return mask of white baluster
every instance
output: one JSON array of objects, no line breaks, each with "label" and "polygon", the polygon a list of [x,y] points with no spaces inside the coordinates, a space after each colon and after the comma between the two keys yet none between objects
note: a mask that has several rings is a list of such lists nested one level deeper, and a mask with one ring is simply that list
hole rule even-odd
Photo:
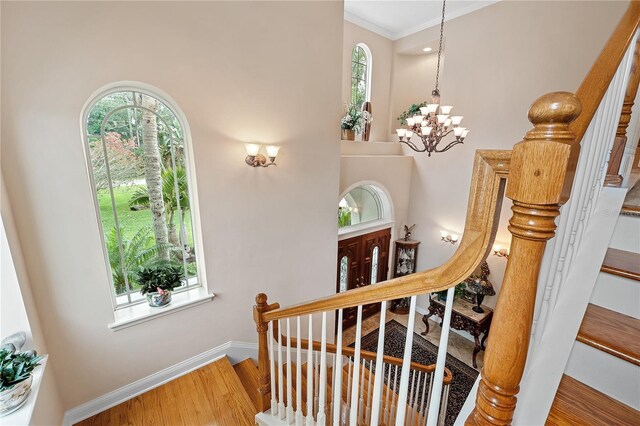
[{"label": "white baluster", "polygon": [[372,367],[373,365],[373,361],[369,361],[369,376],[367,388],[366,407],[366,419],[365,424],[371,424],[370,419],[371,421],[371,411],[373,399],[372,390],[371,391],[372,381],[373,371]]},{"label": "white baluster", "polygon": [[270,337],[269,341],[270,361],[270,375],[271,397],[271,413],[273,416],[277,415],[278,409],[276,394],[276,380],[275,369],[274,346],[274,323],[272,322],[269,326]]},{"label": "white baluster", "polygon": [[390,395],[391,383],[391,378],[392,366],[389,364],[387,372],[387,379],[386,383],[387,383],[385,399],[383,404],[384,410],[382,420],[382,424],[389,424],[390,401],[389,399]]},{"label": "white baluster", "polygon": [[379,422],[380,410],[381,412],[380,402],[382,398],[381,392],[384,379],[384,369],[383,365],[384,347],[384,342],[386,319],[386,307],[387,301],[381,302],[380,320],[378,338],[375,373],[374,387],[373,391],[371,413],[371,424],[377,425]]},{"label": "white baluster", "polygon": [[286,415],[284,401],[284,381],[283,372],[282,349],[282,343],[281,322],[282,321],[278,320],[278,379],[278,418],[283,419]]},{"label": "white baluster", "polygon": [[434,373],[431,373],[430,376],[429,388],[428,393],[427,404],[426,404],[424,413],[425,419],[425,423],[426,425],[426,420],[428,416],[427,414],[428,408],[429,407],[431,403],[433,387]]},{"label": "white baluster", "polygon": [[353,367],[353,372],[350,407],[350,411],[349,426],[357,426],[358,406],[358,381],[360,369],[361,334],[362,312],[362,304],[357,309],[357,318],[354,356]]},{"label": "white baluster", "polygon": [[360,389],[359,394],[360,394],[358,406],[358,421],[360,425],[364,422],[364,412],[365,408],[364,403],[364,392],[365,378],[366,360],[363,358],[361,367]]},{"label": "white baluster", "polygon": [[433,387],[431,395],[427,421],[427,426],[436,426],[438,418],[443,382],[450,326],[455,287],[450,287],[447,292],[447,299],[445,307],[445,312],[442,324],[442,329],[439,343],[435,374],[433,374]]},{"label": "white baluster", "polygon": [[317,423],[320,425],[325,425],[326,421],[326,414],[325,410],[326,398],[327,374],[326,348],[327,342],[326,328],[327,318],[326,312],[322,312],[321,348],[320,359],[319,384],[319,401],[317,419]]},{"label": "white baluster", "polygon": [[342,377],[343,373],[342,362],[342,327],[343,309],[338,310],[337,336],[336,345],[337,345],[336,354],[336,362],[334,368],[334,373],[333,388],[334,392],[333,403],[333,422],[334,426],[338,426],[341,420],[342,390]]},{"label": "white baluster", "polygon": [[407,403],[407,408],[409,411],[408,416],[405,416],[406,420],[408,417],[408,423],[411,424],[412,420],[413,406],[412,404],[414,396],[414,391],[416,383],[416,371],[412,369],[412,376],[409,387],[409,397]]},{"label": "white baluster", "polygon": [[296,405],[295,420],[296,426],[301,426],[303,423],[302,400],[302,357],[301,350],[302,352],[301,337],[301,319],[299,315],[296,319],[297,323],[297,343],[296,366]]},{"label": "white baluster", "polygon": [[442,402],[440,410],[439,425],[444,425],[444,423],[446,416],[447,407],[449,392],[449,385],[445,385],[443,395]]},{"label": "white baluster", "polygon": [[352,361],[350,357],[347,358],[348,363],[347,386],[347,391],[345,401],[345,407],[342,418],[341,417],[342,424],[347,424],[348,418],[350,415],[350,401],[352,382]]},{"label": "white baluster", "polygon": [[420,415],[422,416],[422,420],[424,420],[419,423],[422,424],[426,419],[425,407],[426,407],[425,403],[427,384],[427,379],[432,375],[426,372],[425,371],[422,386],[422,395],[420,403]]},{"label": "white baluster", "polygon": [[293,412],[293,407],[292,376],[292,371],[291,364],[292,360],[291,355],[291,337],[290,322],[290,318],[286,318],[287,330],[287,338],[286,349],[287,363],[286,370],[287,378],[286,376],[287,388],[286,393],[287,397],[286,408],[286,415],[287,423],[289,424],[293,423],[294,419]]},{"label": "white baluster", "polygon": [[390,416],[388,424],[394,423],[394,420],[397,414],[397,403],[398,397],[397,393],[398,385],[397,386],[398,378],[398,367],[396,364],[394,367],[394,373],[393,386],[391,398],[391,403]]},{"label": "white baluster", "polygon": [[[314,413],[318,413],[319,397],[318,399],[320,386],[319,375],[320,371],[319,364],[319,355],[316,351],[314,359],[315,363],[314,370],[314,379],[315,383],[314,392]],[[317,415],[316,420],[317,422]]]},{"label": "white baluster", "polygon": [[307,363],[307,408],[306,425],[313,425],[314,421],[313,416],[313,335],[312,316],[310,313],[309,317],[308,330],[308,340]]},{"label": "white baluster", "polygon": [[[416,296],[412,296],[411,299],[409,314],[407,326],[407,333],[404,350],[403,361],[397,407],[396,426],[404,426],[407,404],[408,403],[407,399],[409,382],[410,366],[412,350],[414,322],[415,322]],[[450,299],[454,299],[452,295]]]}]

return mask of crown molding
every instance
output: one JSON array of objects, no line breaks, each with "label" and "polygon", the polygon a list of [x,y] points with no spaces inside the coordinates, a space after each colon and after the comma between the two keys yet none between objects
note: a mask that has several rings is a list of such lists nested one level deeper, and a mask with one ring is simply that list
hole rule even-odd
[{"label": "crown molding", "polygon": [[386,29],[370,21],[360,17],[350,12],[345,10],[344,13],[344,20],[366,29],[384,37],[391,40],[395,40],[393,32]]}]

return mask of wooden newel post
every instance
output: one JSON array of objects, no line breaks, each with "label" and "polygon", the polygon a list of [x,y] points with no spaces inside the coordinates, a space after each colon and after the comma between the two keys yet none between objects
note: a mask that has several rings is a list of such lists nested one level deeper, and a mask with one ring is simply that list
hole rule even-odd
[{"label": "wooden newel post", "polygon": [[529,344],[539,270],[546,242],[555,235],[555,219],[559,214],[560,206],[568,199],[574,172],[570,164],[572,156],[570,151],[577,149],[574,133],[569,128],[569,124],[581,113],[581,104],[576,96],[567,92],[558,92],[545,95],[536,100],[529,111],[529,119],[535,127],[525,135],[523,141],[514,146],[506,194],[513,202],[512,215],[508,228],[513,236],[506,271],[495,310],[486,351],[474,410],[466,422],[467,425],[510,425],[517,402],[516,396],[523,373]]},{"label": "wooden newel post", "polygon": [[270,408],[270,372],[268,338],[268,322],[263,321],[262,314],[268,310],[267,299],[267,295],[260,293],[255,298],[256,304],[253,308],[253,314],[256,325],[256,329],[258,333],[258,365],[259,387],[257,391],[259,395],[258,401],[259,407],[257,407],[259,412],[264,412]]}]

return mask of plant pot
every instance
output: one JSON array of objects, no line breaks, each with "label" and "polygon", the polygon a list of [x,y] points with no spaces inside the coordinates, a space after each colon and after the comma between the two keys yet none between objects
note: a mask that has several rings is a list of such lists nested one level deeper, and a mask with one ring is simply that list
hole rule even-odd
[{"label": "plant pot", "polygon": [[155,292],[147,293],[146,296],[149,306],[154,307],[162,307],[167,305],[171,302],[172,298],[172,291],[166,291],[163,293]]},{"label": "plant pot", "polygon": [[25,402],[30,394],[32,382],[32,375],[29,378],[16,384],[11,388],[0,392],[0,416],[3,416],[13,412],[20,408]]},{"label": "plant pot", "polygon": [[347,140],[354,141],[355,139],[355,130],[353,129],[341,129],[342,133],[340,134],[342,135],[341,138],[343,140]]}]

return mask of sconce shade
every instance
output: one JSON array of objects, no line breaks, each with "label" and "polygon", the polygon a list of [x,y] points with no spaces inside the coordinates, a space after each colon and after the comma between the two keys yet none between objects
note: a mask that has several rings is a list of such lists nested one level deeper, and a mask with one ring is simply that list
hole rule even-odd
[{"label": "sconce shade", "polygon": [[267,156],[270,157],[274,158],[277,157],[280,147],[278,146],[270,145],[266,147]]},{"label": "sconce shade", "polygon": [[257,155],[260,148],[260,145],[256,144],[245,144],[245,148],[248,156],[255,156]]}]

